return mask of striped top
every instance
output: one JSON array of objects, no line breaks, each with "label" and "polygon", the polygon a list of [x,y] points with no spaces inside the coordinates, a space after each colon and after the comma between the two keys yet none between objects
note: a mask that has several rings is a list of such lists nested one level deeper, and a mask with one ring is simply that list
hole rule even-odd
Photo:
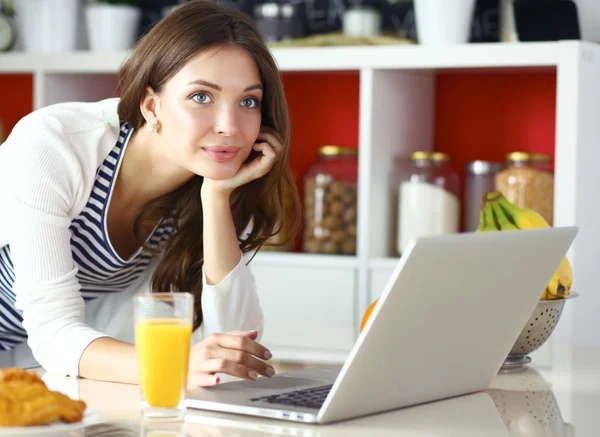
[{"label": "striped top", "polygon": [[[73,259],[78,268],[77,278],[81,286],[81,294],[86,301],[107,293],[123,291],[130,285],[144,272],[152,257],[150,251],[169,238],[173,233],[175,221],[173,217],[166,217],[160,220],[146,241],[146,246],[137,250],[129,259],[124,260],[117,254],[110,241],[107,230],[107,214],[114,186],[127,145],[133,130],[128,124],[122,122],[119,139],[102,164],[97,170],[95,181],[89,200],[79,215],[73,219],[70,226],[71,236],[70,242]],[[15,309],[16,296],[13,290],[15,275],[9,246],[0,248],[0,350],[8,350],[27,340],[27,334],[22,325],[22,317],[19,311]]]}]

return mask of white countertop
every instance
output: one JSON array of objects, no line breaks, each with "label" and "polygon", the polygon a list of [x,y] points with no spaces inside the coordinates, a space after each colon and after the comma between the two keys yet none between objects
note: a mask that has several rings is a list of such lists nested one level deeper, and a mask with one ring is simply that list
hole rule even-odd
[{"label": "white countertop", "polygon": [[109,437],[114,436],[211,437],[300,436],[305,437],[450,436],[501,436],[554,437],[559,436],[578,437],[599,436],[598,417],[600,413],[600,348],[565,347],[565,359],[570,366],[556,366],[552,369],[539,368],[534,362],[519,371],[499,373],[487,391],[423,405],[324,426],[299,424],[275,420],[189,410],[184,425],[171,425],[171,432],[157,432],[154,428],[142,430],[139,421],[139,386],[58,377],[48,374],[43,377],[50,387],[84,400],[97,418],[110,423],[99,426],[95,425],[76,435]]}]

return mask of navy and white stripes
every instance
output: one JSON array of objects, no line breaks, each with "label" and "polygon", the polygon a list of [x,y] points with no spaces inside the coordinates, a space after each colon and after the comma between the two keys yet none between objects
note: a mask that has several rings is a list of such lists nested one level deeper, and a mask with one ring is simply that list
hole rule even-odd
[{"label": "navy and white stripes", "polygon": [[14,303],[16,298],[12,288],[15,278],[13,265],[10,256],[10,251],[8,247],[4,247],[0,249],[0,350],[8,350],[21,343],[26,341],[27,336],[22,327],[22,317],[19,311],[15,310]]},{"label": "navy and white stripes", "polygon": [[[122,291],[134,282],[146,268],[152,256],[145,248],[140,248],[127,260],[122,259],[116,252],[111,244],[107,231],[107,215],[115,182],[127,144],[133,129],[126,124],[122,124],[118,142],[98,169],[91,195],[84,209],[72,222],[70,227],[72,256],[78,267],[77,277],[81,285],[81,292],[85,300],[100,296],[106,293]],[[14,271],[10,255],[10,247],[0,248],[0,350],[7,350],[27,340],[27,335],[22,326],[22,319],[19,311],[14,308],[15,295],[12,289],[15,279]],[[166,217],[159,222],[145,243],[152,250],[172,235],[174,228],[174,218]]]}]

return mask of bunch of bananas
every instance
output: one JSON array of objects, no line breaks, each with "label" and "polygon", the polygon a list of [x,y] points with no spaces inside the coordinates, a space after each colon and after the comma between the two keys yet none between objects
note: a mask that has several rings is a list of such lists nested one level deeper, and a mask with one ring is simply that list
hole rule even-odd
[{"label": "bunch of bananas", "polygon": [[[482,203],[482,208],[480,212],[480,221],[476,232],[501,231],[542,228],[551,227],[540,214],[531,209],[524,209],[517,206],[512,203],[501,193],[496,191],[487,193],[483,196]],[[554,274],[550,282],[547,286],[541,298],[543,300],[552,300],[564,298],[570,294],[572,283],[572,269],[567,257],[565,257]]]}]

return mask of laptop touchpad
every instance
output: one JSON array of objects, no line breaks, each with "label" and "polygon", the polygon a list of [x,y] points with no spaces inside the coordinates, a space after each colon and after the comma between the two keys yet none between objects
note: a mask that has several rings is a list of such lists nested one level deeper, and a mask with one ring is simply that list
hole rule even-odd
[{"label": "laptop touchpad", "polygon": [[218,391],[229,390],[238,390],[242,388],[256,390],[256,389],[277,390],[293,390],[301,388],[323,384],[323,381],[312,379],[278,376],[270,378],[263,377],[253,381],[246,380],[231,382],[218,386],[214,386],[220,390]]}]

